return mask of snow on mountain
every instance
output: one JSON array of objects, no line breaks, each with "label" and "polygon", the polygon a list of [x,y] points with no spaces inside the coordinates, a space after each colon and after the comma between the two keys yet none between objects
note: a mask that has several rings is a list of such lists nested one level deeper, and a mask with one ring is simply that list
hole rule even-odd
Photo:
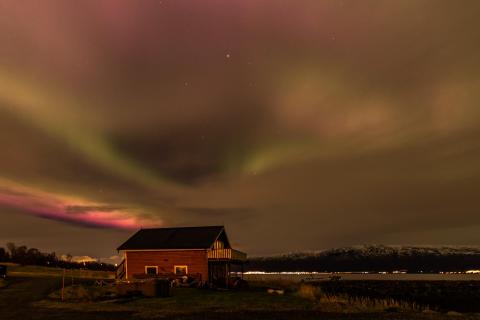
[{"label": "snow on mountain", "polygon": [[298,259],[314,257],[329,256],[355,256],[359,257],[378,256],[390,256],[394,255],[403,256],[418,256],[422,255],[435,256],[464,255],[480,255],[480,246],[467,246],[445,245],[440,246],[428,245],[359,245],[355,246],[336,248],[327,250],[315,251],[292,252],[273,256],[267,258],[283,258]]}]

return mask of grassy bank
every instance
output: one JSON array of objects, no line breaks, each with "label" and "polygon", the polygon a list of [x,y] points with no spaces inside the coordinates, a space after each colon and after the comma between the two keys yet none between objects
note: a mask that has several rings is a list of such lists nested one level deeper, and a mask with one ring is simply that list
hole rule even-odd
[{"label": "grassy bank", "polygon": [[210,290],[190,288],[174,288],[173,296],[165,298],[149,298],[135,297],[129,298],[115,297],[115,287],[98,287],[79,285],[66,288],[64,294],[64,302],[60,301],[60,291],[50,294],[48,299],[42,301],[37,305],[48,308],[79,310],[94,312],[114,312],[122,311],[134,313],[142,316],[155,315],[165,315],[176,316],[188,314],[199,314],[211,312],[227,312],[231,313],[250,312],[283,312],[340,313],[358,314],[365,313],[406,313],[418,314],[428,310],[409,303],[404,303],[393,300],[358,298],[352,299],[347,296],[341,296],[325,295],[319,288],[309,285],[302,285],[296,288],[285,288],[272,291],[270,287],[266,288],[256,286],[247,290],[237,291],[233,290],[229,291]]},{"label": "grassy bank", "polygon": [[[479,314],[467,313],[462,314],[454,312],[438,312],[412,303],[389,299],[356,298],[345,295],[330,295],[323,292],[317,287],[310,285],[301,285],[295,288],[286,288],[281,294],[268,292],[259,287],[255,287],[242,291],[222,291],[187,288],[175,288],[172,297],[164,298],[146,298],[140,297],[104,299],[97,294],[91,294],[96,289],[78,287],[72,290],[78,292],[73,294],[67,288],[65,296],[66,301],[60,301],[59,292],[53,293],[48,298],[34,304],[39,308],[53,310],[49,313],[64,312],[86,312],[90,314],[129,314],[132,318],[149,319],[165,318],[172,319],[212,319],[227,320],[248,318],[252,319],[400,319],[436,320],[441,319],[480,319]],[[98,290],[108,291],[105,287]],[[92,300],[85,299],[88,295]]]},{"label": "grassy bank", "polygon": [[[62,277],[63,275],[64,269],[58,268],[49,267],[41,266],[24,266],[16,264],[9,263],[7,272],[8,276],[19,277]],[[76,269],[65,269],[66,278],[94,279],[114,279],[115,277],[114,273],[107,271],[99,271]]]},{"label": "grassy bank", "polygon": [[477,301],[480,301],[480,281],[327,281],[323,282],[319,282],[315,285],[326,295],[347,296],[359,299],[383,299],[401,301],[408,303],[441,311],[447,311],[451,310],[459,312],[480,312],[480,306]]}]

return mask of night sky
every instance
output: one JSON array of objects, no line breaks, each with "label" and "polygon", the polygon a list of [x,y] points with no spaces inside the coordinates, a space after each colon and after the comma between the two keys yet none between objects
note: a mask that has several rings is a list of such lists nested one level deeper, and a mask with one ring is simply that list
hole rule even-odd
[{"label": "night sky", "polygon": [[317,249],[367,243],[400,244],[480,244],[480,1],[407,0],[269,1],[248,0],[210,1],[34,1],[0,0],[0,247],[9,241],[60,253],[108,257],[115,253],[115,248],[139,227],[225,224],[233,245],[253,255]]}]

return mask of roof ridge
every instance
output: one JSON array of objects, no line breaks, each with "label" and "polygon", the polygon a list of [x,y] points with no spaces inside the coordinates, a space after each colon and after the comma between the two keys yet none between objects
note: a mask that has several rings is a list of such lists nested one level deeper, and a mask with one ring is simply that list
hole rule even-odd
[{"label": "roof ridge", "polygon": [[226,228],[222,225],[207,225],[205,226],[189,226],[171,227],[164,227],[146,228],[142,228],[139,230],[148,230],[167,229],[180,229],[199,228]]}]

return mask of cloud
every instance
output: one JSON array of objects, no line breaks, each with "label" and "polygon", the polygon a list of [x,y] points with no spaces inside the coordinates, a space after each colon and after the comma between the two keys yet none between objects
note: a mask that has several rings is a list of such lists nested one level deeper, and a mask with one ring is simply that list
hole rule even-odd
[{"label": "cloud", "polygon": [[115,265],[117,265],[121,262],[123,258],[117,255],[114,255],[107,258],[101,258],[98,260],[104,263],[107,263]]},{"label": "cloud", "polygon": [[186,213],[190,213],[195,215],[204,216],[214,216],[216,217],[221,216],[225,216],[247,214],[251,213],[251,209],[247,208],[212,208],[190,207],[186,207],[184,208],[180,208]]},{"label": "cloud", "polygon": [[98,259],[90,257],[91,256],[73,256],[61,255],[60,259],[65,261],[69,261],[77,263],[83,263],[98,262]]},{"label": "cloud", "polygon": [[[73,4],[45,0],[41,5],[4,3],[0,32],[0,203],[2,207],[79,226],[96,226],[115,238],[114,230],[163,225],[226,224],[233,239],[249,251],[271,253],[284,250],[311,249],[392,239],[393,235],[413,234],[420,242],[422,229],[436,239],[451,224],[460,229],[478,223],[475,213],[479,209],[474,197],[479,184],[480,66],[478,62],[480,27],[476,14],[480,5],[472,2],[462,5],[448,1],[396,2],[363,1],[281,2],[240,1],[172,2],[83,1]],[[466,241],[459,233],[444,240],[449,243]],[[109,256],[106,251],[84,255]],[[470,234],[463,237],[472,241],[480,240]]]},{"label": "cloud", "polygon": [[56,219],[73,223],[77,223],[85,226],[125,228],[129,229],[136,228],[141,225],[155,225],[159,220],[155,222],[141,217],[135,209],[95,203],[81,198],[48,192],[30,187],[27,187],[8,180],[0,180],[0,184],[4,185],[0,190],[0,206],[17,209],[34,215],[51,219]]},{"label": "cloud", "polygon": [[71,205],[67,205],[65,208],[65,212],[68,214],[83,214],[88,213],[93,211],[109,212],[121,210],[125,210],[127,208],[123,208],[116,206],[91,206]]}]

